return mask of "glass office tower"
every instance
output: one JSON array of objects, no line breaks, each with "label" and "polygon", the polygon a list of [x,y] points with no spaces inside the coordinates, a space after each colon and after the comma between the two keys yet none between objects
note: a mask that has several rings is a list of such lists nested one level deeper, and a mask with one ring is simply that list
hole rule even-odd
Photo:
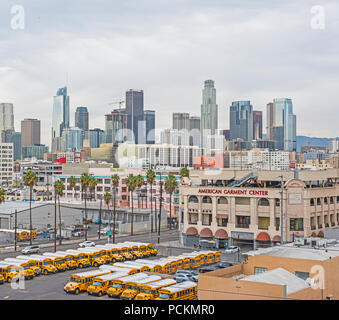
[{"label": "glass office tower", "polygon": [[230,107],[230,136],[231,140],[236,139],[241,139],[245,141],[253,141],[253,108],[250,101],[234,101]]}]

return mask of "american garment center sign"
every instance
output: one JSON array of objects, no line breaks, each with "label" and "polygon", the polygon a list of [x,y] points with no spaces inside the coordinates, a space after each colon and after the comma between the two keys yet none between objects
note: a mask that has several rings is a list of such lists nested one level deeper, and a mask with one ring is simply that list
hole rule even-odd
[{"label": "american garment center sign", "polygon": [[242,195],[247,196],[245,195],[256,196],[268,196],[268,191],[261,190],[257,190],[237,189],[199,189],[198,192],[200,194],[213,194],[218,195],[216,194],[225,195]]}]

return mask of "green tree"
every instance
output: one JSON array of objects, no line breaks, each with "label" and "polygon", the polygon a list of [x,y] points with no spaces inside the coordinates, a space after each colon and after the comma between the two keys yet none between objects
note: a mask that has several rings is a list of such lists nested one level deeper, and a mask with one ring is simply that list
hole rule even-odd
[{"label": "green tree", "polygon": [[179,174],[181,179],[185,177],[189,178],[189,171],[186,167],[182,167],[184,168],[181,168]]},{"label": "green tree", "polygon": [[72,176],[68,179],[70,187],[73,190],[75,190],[75,194],[74,195],[76,200],[77,198],[76,187],[77,179],[73,176]]},{"label": "green tree", "polygon": [[141,187],[142,187],[144,183],[144,179],[140,174],[135,177],[136,182],[136,186],[138,189],[138,208],[140,208],[140,199]]},{"label": "green tree", "polygon": [[85,236],[85,240],[87,241],[88,228],[87,209],[87,191],[89,187],[90,183],[90,175],[89,177],[88,173],[83,173],[80,178],[81,190],[83,197],[85,200],[85,221],[86,225]]},{"label": "green tree", "polygon": [[[153,202],[152,187],[154,183],[155,179],[156,176],[154,171],[152,169],[148,169],[147,173],[146,174],[146,178],[147,182],[150,186],[151,196],[151,216],[152,218],[153,209],[152,211],[153,206]],[[153,230],[153,225],[152,228]],[[156,226],[155,229],[156,231]]]},{"label": "green tree", "polygon": [[29,187],[30,191],[30,203],[29,207],[30,213],[30,244],[32,244],[32,213],[31,206],[32,198],[33,188],[37,181],[37,177],[35,173],[30,170],[28,170],[24,177],[24,184]]},{"label": "green tree", "polygon": [[92,200],[92,194],[94,194],[94,201],[95,199],[95,189],[98,183],[97,179],[93,177],[90,177],[89,183],[90,195]]},{"label": "green tree", "polygon": [[113,188],[114,199],[113,200],[114,211],[113,228],[113,243],[115,243],[115,238],[116,220],[116,189],[119,185],[120,178],[119,175],[115,174],[111,176],[111,180]]},{"label": "green tree", "polygon": [[169,193],[170,197],[170,230],[172,226],[172,197],[173,193],[177,187],[178,185],[176,178],[171,174],[169,174],[165,179],[164,187],[166,192]]},{"label": "green tree", "polygon": [[62,240],[62,236],[61,231],[62,227],[61,226],[61,211],[60,200],[60,196],[62,196],[65,189],[65,185],[64,184],[61,180],[57,180],[55,183],[55,194],[58,198],[59,216],[59,243],[61,246]]},{"label": "green tree", "polygon": [[136,178],[133,174],[129,174],[129,175],[126,180],[126,184],[131,194],[131,206],[132,210],[131,221],[131,237],[133,234],[133,225],[134,221],[133,210],[133,193],[136,187]]},{"label": "green tree", "polygon": [[107,209],[109,213],[109,221],[111,234],[110,237],[112,237],[112,215],[109,209],[110,203],[112,200],[112,194],[110,192],[106,192],[104,195],[104,200],[107,207]]},{"label": "green tree", "polygon": [[6,193],[4,189],[2,188],[0,188],[0,204],[5,202],[6,198]]}]

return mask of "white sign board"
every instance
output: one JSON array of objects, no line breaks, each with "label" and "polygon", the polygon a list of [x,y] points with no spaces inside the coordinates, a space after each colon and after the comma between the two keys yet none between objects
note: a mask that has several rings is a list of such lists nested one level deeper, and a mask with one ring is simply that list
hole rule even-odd
[{"label": "white sign board", "polygon": [[288,202],[290,205],[297,204],[301,204],[302,202],[302,198],[301,194],[289,194],[288,197]]}]

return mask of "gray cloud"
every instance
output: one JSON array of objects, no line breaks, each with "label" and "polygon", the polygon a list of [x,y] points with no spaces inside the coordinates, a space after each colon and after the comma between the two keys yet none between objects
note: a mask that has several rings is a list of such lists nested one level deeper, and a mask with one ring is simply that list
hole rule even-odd
[{"label": "gray cloud", "polygon": [[67,72],[69,76],[69,91],[71,98],[71,118],[73,122],[76,105],[88,105],[90,113],[90,127],[104,127],[104,114],[110,111],[108,103],[124,96],[124,91],[130,88],[145,89],[145,106],[157,110],[156,122],[158,127],[169,127],[171,123],[171,112],[184,110],[195,115],[200,115],[201,91],[204,79],[214,79],[217,90],[220,128],[228,128],[228,107],[233,100],[250,99],[256,109],[265,111],[266,103],[277,97],[289,97],[293,99],[299,134],[323,136],[338,136],[336,119],[338,112],[336,106],[338,75],[338,37],[339,5],[334,1],[318,1],[326,10],[326,30],[313,30],[310,26],[312,1],[303,0],[269,1],[166,0],[84,1],[52,1],[32,0],[21,1],[26,13],[26,29],[21,31],[13,31],[10,27],[10,7],[16,3],[6,0],[0,2],[0,101],[12,101],[15,105],[15,122],[17,130],[23,117],[39,117],[42,121],[42,142],[50,145],[50,133],[52,106],[52,98],[58,88],[65,85]]}]

